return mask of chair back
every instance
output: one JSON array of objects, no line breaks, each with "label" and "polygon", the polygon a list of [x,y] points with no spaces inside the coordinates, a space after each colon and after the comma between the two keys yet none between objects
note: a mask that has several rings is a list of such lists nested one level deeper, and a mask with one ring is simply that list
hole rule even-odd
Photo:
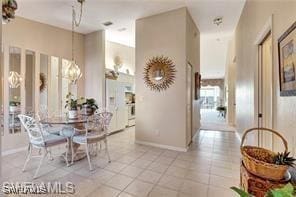
[{"label": "chair back", "polygon": [[40,121],[41,120],[47,120],[48,118],[48,110],[46,105],[41,105],[37,114],[36,115],[36,119]]},{"label": "chair back", "polygon": [[108,132],[108,128],[112,119],[113,115],[111,112],[102,112],[97,115],[99,120],[100,120],[100,124],[104,131],[105,132],[107,133]]},{"label": "chair back", "polygon": [[[107,129],[111,121],[113,114],[109,112],[101,112],[103,113],[95,114],[94,115],[89,117],[85,126],[86,130],[86,134],[85,135],[88,140],[91,139],[95,140],[96,139],[101,139],[102,137],[106,137],[107,133]],[[91,132],[91,133],[88,132],[92,131]]]},{"label": "chair back", "polygon": [[33,118],[37,118],[38,120],[38,114],[34,113],[36,112],[32,110],[26,110],[25,113],[25,115]]},{"label": "chair back", "polygon": [[19,118],[21,122],[28,134],[30,142],[34,144],[38,143],[39,144],[45,143],[44,142],[44,140],[42,127],[40,123],[33,118],[29,116],[23,115],[18,115],[18,119]]}]

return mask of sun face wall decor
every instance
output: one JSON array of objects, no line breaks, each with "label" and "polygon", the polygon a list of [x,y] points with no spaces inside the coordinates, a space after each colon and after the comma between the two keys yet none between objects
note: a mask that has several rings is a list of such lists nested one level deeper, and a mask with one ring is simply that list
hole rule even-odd
[{"label": "sun face wall decor", "polygon": [[159,91],[157,92],[163,91],[167,89],[174,83],[175,79],[175,75],[176,71],[175,66],[172,60],[171,60],[167,57],[161,56],[157,56],[152,58],[146,63],[146,67],[144,69],[144,79],[145,85],[153,91]]},{"label": "sun face wall decor", "polygon": [[39,87],[40,91],[41,92],[42,92],[46,89],[47,83],[46,75],[44,73],[40,73],[40,89]]}]

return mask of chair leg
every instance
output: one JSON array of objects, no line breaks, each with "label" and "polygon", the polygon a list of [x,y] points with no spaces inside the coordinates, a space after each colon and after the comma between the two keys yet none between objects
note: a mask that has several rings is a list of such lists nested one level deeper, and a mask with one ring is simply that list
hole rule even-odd
[{"label": "chair leg", "polygon": [[96,142],[95,144],[96,148],[95,152],[95,156],[97,156],[98,152],[98,143]]},{"label": "chair leg", "polygon": [[53,158],[52,153],[50,147],[48,151],[49,156],[49,160],[52,161],[55,159]]},{"label": "chair leg", "polygon": [[90,172],[91,170],[92,172],[93,168],[91,163],[89,151],[88,144],[86,144],[86,152],[89,165]]},{"label": "chair leg", "polygon": [[47,149],[45,147],[44,149],[44,154],[41,159],[38,167],[34,175],[33,179],[37,178],[38,173],[42,164],[48,153]]},{"label": "chair leg", "polygon": [[74,162],[74,153],[73,142],[74,141],[70,140],[71,152],[72,159],[71,160],[71,166]]},{"label": "chair leg", "polygon": [[68,139],[67,138],[66,151],[65,158],[67,167],[69,167],[68,155],[69,149],[68,145],[69,145]]},{"label": "chair leg", "polygon": [[41,154],[41,150],[43,149],[39,148],[38,153],[40,156]]},{"label": "chair leg", "polygon": [[107,139],[104,140],[105,146],[105,151],[108,157],[108,162],[111,163],[111,161],[108,149]]},{"label": "chair leg", "polygon": [[28,149],[28,154],[25,162],[22,170],[24,172],[27,165],[27,164],[31,158],[32,151],[32,147],[31,144],[29,144]]}]

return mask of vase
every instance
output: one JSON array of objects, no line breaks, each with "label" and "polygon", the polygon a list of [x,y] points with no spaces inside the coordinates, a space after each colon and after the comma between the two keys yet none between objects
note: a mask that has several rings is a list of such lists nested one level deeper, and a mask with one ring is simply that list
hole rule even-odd
[{"label": "vase", "polygon": [[14,112],[18,111],[18,108],[20,107],[16,106],[9,106],[9,110],[10,112]]},{"label": "vase", "polygon": [[68,113],[68,118],[71,119],[77,119],[78,117],[78,111],[76,110],[69,110]]},{"label": "vase", "polygon": [[94,114],[95,110],[88,105],[84,105],[83,108],[83,113],[88,116],[90,116]]}]

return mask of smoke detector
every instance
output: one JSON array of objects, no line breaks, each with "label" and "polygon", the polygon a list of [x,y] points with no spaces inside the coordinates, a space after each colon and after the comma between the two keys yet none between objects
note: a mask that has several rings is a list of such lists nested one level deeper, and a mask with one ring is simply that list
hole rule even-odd
[{"label": "smoke detector", "polygon": [[214,24],[218,26],[223,22],[223,17],[216,17],[213,21]]},{"label": "smoke detector", "polygon": [[113,24],[113,22],[109,21],[105,22],[102,24],[105,26],[109,26]]}]

